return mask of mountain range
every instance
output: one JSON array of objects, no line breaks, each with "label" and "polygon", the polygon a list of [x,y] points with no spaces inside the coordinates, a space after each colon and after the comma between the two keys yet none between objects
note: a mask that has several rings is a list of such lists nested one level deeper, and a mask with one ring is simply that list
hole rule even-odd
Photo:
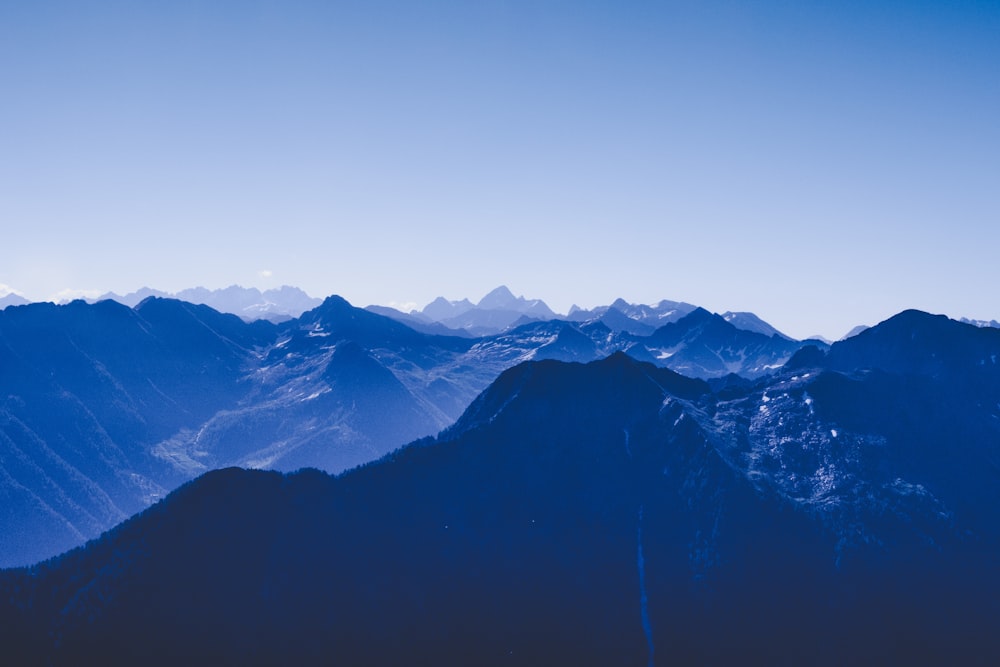
[{"label": "mountain range", "polygon": [[[540,358],[542,349],[586,359],[606,325],[551,322],[514,330],[534,354],[499,373],[448,428],[336,477],[310,469],[289,473],[226,469],[208,472],[89,544],[40,565],[0,573],[0,634],[6,655],[19,664],[138,662],[158,664],[355,664],[995,664],[1000,657],[1000,576],[996,567],[1000,524],[1000,332],[908,310],[843,342],[798,345],[784,362],[753,378],[729,374],[694,379],[618,351],[588,364]],[[413,355],[382,366],[390,371],[451,354],[469,364],[469,354],[518,356],[513,338],[427,340],[427,336],[329,298],[290,329],[253,331],[278,342],[254,352],[272,368],[289,353],[284,372],[303,363],[319,338],[335,344],[327,365],[345,348],[342,374],[331,370],[330,388],[359,374],[388,344],[412,346]],[[647,351],[680,340],[702,351],[691,332],[740,336],[724,318],[695,310],[640,342]],[[117,318],[156,321],[142,310],[179,306],[155,300]],[[223,348],[208,355],[223,369],[231,367]]]},{"label": "mountain range", "polygon": [[169,293],[145,287],[122,296],[111,291],[99,297],[94,301],[111,300],[133,307],[150,297],[171,298],[199,305],[207,305],[220,312],[235,314],[248,321],[263,319],[278,322],[296,318],[304,312],[320,305],[323,300],[311,297],[299,288],[287,286],[262,291],[255,288],[245,288],[236,284],[226,288],[211,290],[201,287],[186,289],[176,293]]},{"label": "mountain range", "polygon": [[752,378],[780,367],[803,343],[735,328],[723,318],[698,309],[645,337],[610,330],[603,322],[536,321],[493,336],[477,337],[426,334],[333,296],[296,319],[276,324],[261,319],[250,323],[206,306],[149,296],[132,309],[113,301],[34,304],[0,311],[0,389],[6,398],[0,408],[0,488],[6,497],[0,530],[19,539],[7,541],[0,550],[0,565],[28,564],[82,543],[153,502],[183,482],[209,470],[232,465],[290,471],[313,466],[334,473],[368,462],[416,438],[434,435],[457,419],[477,394],[506,369],[530,358],[589,362],[619,351],[701,378],[737,373]]}]

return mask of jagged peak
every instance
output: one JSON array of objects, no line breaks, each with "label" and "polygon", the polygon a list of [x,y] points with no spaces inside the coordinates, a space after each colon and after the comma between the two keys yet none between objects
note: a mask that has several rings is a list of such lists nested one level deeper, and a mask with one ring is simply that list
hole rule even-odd
[{"label": "jagged peak", "polygon": [[489,292],[476,304],[478,308],[491,309],[501,309],[507,307],[511,304],[517,302],[518,300],[506,285],[501,285]]}]

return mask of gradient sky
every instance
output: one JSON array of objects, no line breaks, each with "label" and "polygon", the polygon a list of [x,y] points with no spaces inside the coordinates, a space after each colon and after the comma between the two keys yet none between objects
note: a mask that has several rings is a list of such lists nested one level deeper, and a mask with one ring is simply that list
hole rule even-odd
[{"label": "gradient sky", "polygon": [[1000,318],[1000,3],[899,1],[671,2],[332,2],[278,1],[56,2],[0,2],[0,283],[36,300],[66,290],[129,292],[145,285],[172,292],[188,287],[297,285],[316,297],[337,292],[356,304],[425,304],[437,296],[478,298],[500,283],[565,313],[573,302],[588,308],[622,297],[629,301],[685,300],[715,310],[751,310],[790,335],[839,337],[857,323],[873,324],[909,306],[960,317]]}]

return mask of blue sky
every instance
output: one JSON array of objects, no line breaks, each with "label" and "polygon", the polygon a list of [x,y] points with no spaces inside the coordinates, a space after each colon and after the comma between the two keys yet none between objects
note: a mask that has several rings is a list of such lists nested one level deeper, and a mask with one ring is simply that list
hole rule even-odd
[{"label": "blue sky", "polygon": [[959,317],[1000,318],[996,263],[1000,234],[1000,5],[994,2],[349,2],[0,2],[0,283],[39,300],[67,290],[128,292],[145,285],[173,292],[188,287],[297,285],[316,296],[338,293],[356,304],[425,304],[437,296],[477,298],[501,283],[564,312],[573,302],[589,308],[622,297],[630,301],[686,300],[716,311],[749,309],[791,335],[838,337],[856,324],[877,322],[908,306]]}]

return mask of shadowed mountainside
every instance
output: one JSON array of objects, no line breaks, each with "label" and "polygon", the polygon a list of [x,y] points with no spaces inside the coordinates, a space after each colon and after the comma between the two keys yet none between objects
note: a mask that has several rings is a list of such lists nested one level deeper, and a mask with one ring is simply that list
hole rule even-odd
[{"label": "shadowed mountainside", "polygon": [[[5,647],[60,664],[125,657],[174,663],[306,662],[430,663],[731,664],[735,661],[780,664],[991,663],[1000,653],[993,629],[1000,614],[1000,583],[993,556],[1000,545],[1000,366],[975,354],[949,354],[939,363],[926,363],[970,333],[964,325],[905,312],[843,348],[803,350],[780,373],[755,381],[705,383],[616,354],[597,363],[529,362],[502,373],[450,429],[337,478],[306,470],[292,475],[236,470],[212,471],[85,548],[31,569],[5,572],[0,579]],[[976,353],[1000,350],[996,334]],[[869,360],[847,368],[845,359]]]}]

